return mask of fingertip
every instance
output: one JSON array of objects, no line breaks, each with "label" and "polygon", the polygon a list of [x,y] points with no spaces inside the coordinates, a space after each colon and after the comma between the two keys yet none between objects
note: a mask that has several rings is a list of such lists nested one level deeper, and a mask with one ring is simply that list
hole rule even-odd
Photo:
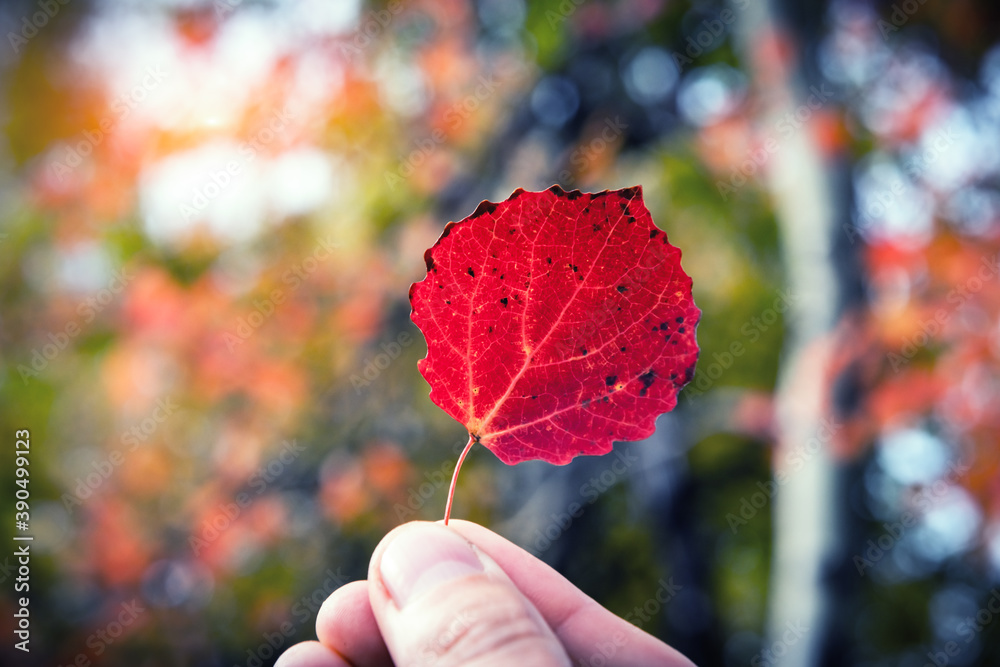
[{"label": "fingertip", "polygon": [[380,553],[377,566],[372,571],[372,580],[380,581],[397,607],[402,608],[413,598],[429,592],[453,580],[484,573],[484,564],[470,542],[456,532],[435,524],[423,522],[407,525],[392,533],[386,539],[387,546]]},{"label": "fingertip", "polygon": [[317,637],[323,644],[331,648],[354,665],[392,665],[391,660],[372,611],[369,599],[369,582],[365,580],[349,582],[333,592],[322,605],[317,615],[316,625]]},{"label": "fingertip", "polygon": [[391,655],[402,663],[418,654],[426,661],[440,661],[444,664],[464,664],[477,661],[482,664],[514,664],[557,665],[569,664],[565,652],[542,617],[494,560],[480,550],[457,530],[430,522],[413,522],[392,530],[376,549],[371,562],[369,592],[372,611]]},{"label": "fingertip", "polygon": [[352,667],[351,664],[331,649],[317,641],[306,641],[292,646],[278,657],[274,667]]},{"label": "fingertip", "polygon": [[379,569],[382,557],[387,548],[398,538],[403,534],[419,526],[434,525],[441,522],[411,521],[396,527],[389,531],[380,541],[373,551],[370,561],[368,581],[372,583],[380,582]]}]

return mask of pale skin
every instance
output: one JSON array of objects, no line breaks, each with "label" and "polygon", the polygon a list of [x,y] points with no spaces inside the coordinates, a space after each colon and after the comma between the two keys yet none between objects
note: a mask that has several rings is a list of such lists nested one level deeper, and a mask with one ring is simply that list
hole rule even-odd
[{"label": "pale skin", "polygon": [[316,620],[317,640],[291,646],[279,659],[277,667],[358,667],[404,665],[472,665],[487,667],[506,665],[559,666],[600,664],[605,666],[658,665],[669,667],[693,667],[693,663],[671,647],[601,607],[553,569],[504,538],[476,524],[455,519],[446,527],[440,523],[414,522],[393,529],[376,548],[370,563],[368,580],[352,582],[334,591],[321,607]]}]

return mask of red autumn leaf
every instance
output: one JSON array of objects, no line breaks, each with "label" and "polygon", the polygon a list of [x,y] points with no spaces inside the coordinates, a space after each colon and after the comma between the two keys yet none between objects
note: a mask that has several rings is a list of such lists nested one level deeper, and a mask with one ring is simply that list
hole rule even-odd
[{"label": "red autumn leaf", "polygon": [[484,202],[465,220],[447,225],[440,239],[425,255],[429,276],[411,287],[412,318],[427,338],[428,354],[417,366],[431,386],[430,399],[469,429],[470,435],[508,464],[538,458],[563,465],[577,455],[608,453],[614,441],[647,438],[654,430],[654,417],[675,407],[679,389],[690,380],[698,354],[694,329],[701,315],[691,296],[691,279],[680,269],[680,252],[652,222],[639,187],[596,193],[566,192],[555,186],[539,193],[517,190],[503,203]]},{"label": "red autumn leaf", "polygon": [[465,221],[448,224],[438,242],[424,254],[429,275],[410,289],[412,319],[427,339],[428,354],[417,366],[431,386],[430,399],[469,429],[470,441],[482,443],[508,465],[535,458],[563,465],[579,454],[607,454],[614,440],[638,440],[652,435],[656,416],[675,407],[679,390],[691,379],[698,353],[694,330],[701,314],[692,299],[690,278],[680,269],[680,252],[652,222],[639,187],[590,194],[553,187],[538,193],[516,190],[504,203],[483,202]]}]

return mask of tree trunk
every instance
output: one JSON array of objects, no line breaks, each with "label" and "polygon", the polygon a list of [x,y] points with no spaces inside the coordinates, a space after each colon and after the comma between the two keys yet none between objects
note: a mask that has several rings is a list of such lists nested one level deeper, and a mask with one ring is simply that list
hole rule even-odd
[{"label": "tree trunk", "polygon": [[[790,134],[779,122],[789,114],[812,115],[820,110],[806,106],[810,93],[801,47],[803,34],[777,27],[772,3],[750,3],[741,13],[738,31],[739,46],[763,103],[758,121],[764,139],[774,137],[778,150],[770,151],[765,171],[779,227],[791,306],[786,315],[787,332],[776,394],[777,444],[773,460],[777,490],[773,500],[773,551],[767,631],[765,664],[800,666],[829,664],[831,633],[835,632],[837,595],[832,595],[829,584],[832,569],[841,561],[844,524],[840,466],[832,459],[831,444],[838,426],[824,419],[829,412],[829,363],[833,346],[833,332],[842,309],[856,294],[845,277],[836,242],[841,220],[847,218],[847,197],[841,196],[842,168],[823,157],[807,121]],[[785,71],[770,58],[762,59],[762,49],[778,35],[791,43],[792,55]],[[829,108],[835,101],[827,99],[820,104]]]}]

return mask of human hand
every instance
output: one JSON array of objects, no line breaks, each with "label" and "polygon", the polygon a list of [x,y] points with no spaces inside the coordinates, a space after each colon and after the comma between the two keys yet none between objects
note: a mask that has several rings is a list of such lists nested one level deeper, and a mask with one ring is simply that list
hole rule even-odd
[{"label": "human hand", "polygon": [[614,666],[637,665],[662,665],[668,667],[694,667],[682,654],[598,605],[549,566],[498,535],[472,522],[453,520],[447,528],[439,523],[413,522],[394,529],[377,546],[371,560],[368,580],[353,582],[334,591],[320,608],[316,623],[318,640],[292,645],[278,660],[276,667],[359,667],[401,665],[478,665],[484,667],[515,665],[538,667],[573,664]]}]

